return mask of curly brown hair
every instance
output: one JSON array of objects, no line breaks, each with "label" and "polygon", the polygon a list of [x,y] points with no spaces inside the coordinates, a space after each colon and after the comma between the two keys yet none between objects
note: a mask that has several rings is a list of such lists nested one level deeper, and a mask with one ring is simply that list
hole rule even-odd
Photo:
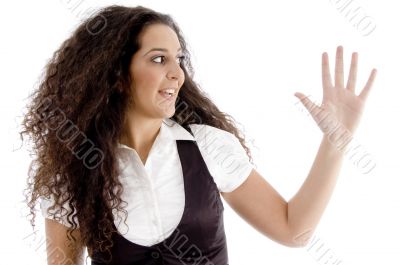
[{"label": "curly brown hair", "polygon": [[[176,111],[171,119],[185,127],[191,124],[205,124],[230,132],[237,137],[252,163],[251,151],[245,144],[245,140],[231,116],[219,110],[193,80],[193,71],[186,43],[178,26],[170,16],[141,6],[129,7],[113,5],[101,9],[86,19],[59,48],[45,66],[39,85],[29,96],[27,111],[22,122],[21,139],[27,134],[33,143],[34,158],[28,172],[28,182],[25,195],[27,204],[30,209],[31,225],[35,226],[35,206],[39,198],[53,196],[54,204],[49,209],[58,209],[51,214],[66,217],[71,227],[68,228],[68,238],[76,240],[72,235],[72,231],[79,228],[83,245],[87,246],[89,255],[95,250],[108,251],[112,245],[111,236],[115,232],[113,210],[121,211],[127,214],[122,205],[121,195],[123,188],[118,176],[116,153],[116,148],[123,129],[126,109],[130,103],[131,95],[129,68],[131,58],[140,47],[138,36],[146,26],[157,23],[167,25],[177,34],[185,59],[180,63],[186,77],[178,96],[176,108],[185,105],[180,111]],[[65,204],[71,209],[65,214]]]}]

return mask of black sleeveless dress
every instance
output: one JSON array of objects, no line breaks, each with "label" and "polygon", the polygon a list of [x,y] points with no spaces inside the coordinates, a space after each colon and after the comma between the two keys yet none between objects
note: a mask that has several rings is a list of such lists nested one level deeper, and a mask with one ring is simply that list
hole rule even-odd
[{"label": "black sleeveless dress", "polygon": [[[163,241],[157,244],[150,246],[144,246],[136,244],[128,240],[118,233],[113,233],[113,241],[114,245],[111,249],[112,260],[107,252],[94,251],[92,255],[92,265],[183,265],[228,265],[228,257],[226,239],[224,228],[223,215],[224,208],[220,196],[219,191],[209,172],[198,147],[196,141],[186,140],[176,140],[177,147],[182,168],[184,182],[185,196],[185,205],[183,214],[177,227],[171,235]],[[190,132],[190,128],[185,128]]]}]

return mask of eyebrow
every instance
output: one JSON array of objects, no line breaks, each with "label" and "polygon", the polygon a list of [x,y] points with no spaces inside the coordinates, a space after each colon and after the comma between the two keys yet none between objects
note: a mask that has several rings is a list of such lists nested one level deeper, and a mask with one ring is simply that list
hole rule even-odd
[{"label": "eyebrow", "polygon": [[[162,48],[154,48],[150,49],[146,54],[145,52],[144,56],[153,51],[157,51],[168,52],[168,49]],[[177,51],[180,52],[178,51],[182,51],[182,48],[179,48]]]}]

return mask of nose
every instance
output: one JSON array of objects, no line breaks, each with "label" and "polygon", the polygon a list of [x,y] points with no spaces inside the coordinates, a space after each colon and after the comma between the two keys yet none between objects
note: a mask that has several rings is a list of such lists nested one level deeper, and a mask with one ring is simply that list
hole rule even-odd
[{"label": "nose", "polygon": [[179,64],[179,63],[174,62],[176,63],[171,64],[171,65],[167,73],[167,78],[171,80],[178,80],[182,79],[183,75],[184,74],[182,69]]}]

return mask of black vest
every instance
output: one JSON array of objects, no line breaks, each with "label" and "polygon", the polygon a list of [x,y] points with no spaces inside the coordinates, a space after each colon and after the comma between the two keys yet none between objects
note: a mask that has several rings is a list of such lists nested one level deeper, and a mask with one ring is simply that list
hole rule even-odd
[{"label": "black vest", "polygon": [[105,261],[111,257],[105,252],[94,252],[92,256],[92,265],[200,265],[228,265],[228,257],[226,240],[223,219],[223,213],[224,209],[218,189],[210,174],[201,154],[196,142],[188,140],[176,140],[177,147],[181,163],[184,182],[185,196],[185,206],[183,215],[177,227],[171,235],[163,241],[150,247],[138,245],[128,240],[118,233],[113,233],[113,241],[114,245],[111,249],[112,258],[110,262]]}]

